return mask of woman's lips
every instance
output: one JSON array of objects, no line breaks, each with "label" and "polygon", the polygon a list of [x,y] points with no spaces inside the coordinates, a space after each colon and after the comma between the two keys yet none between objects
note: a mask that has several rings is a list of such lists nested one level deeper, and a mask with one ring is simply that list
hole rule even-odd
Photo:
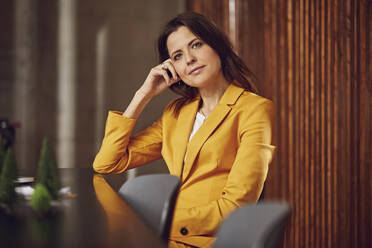
[{"label": "woman's lips", "polygon": [[200,69],[204,68],[204,64],[203,66],[199,66],[193,69],[189,72],[189,75],[197,74],[202,70]]}]

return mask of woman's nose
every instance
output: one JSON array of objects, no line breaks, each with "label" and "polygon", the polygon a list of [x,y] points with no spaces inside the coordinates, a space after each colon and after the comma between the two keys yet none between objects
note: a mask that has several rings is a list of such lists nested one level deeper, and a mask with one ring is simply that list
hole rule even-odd
[{"label": "woman's nose", "polygon": [[191,53],[189,52],[185,54],[186,61],[187,65],[193,64],[196,60],[196,57]]}]

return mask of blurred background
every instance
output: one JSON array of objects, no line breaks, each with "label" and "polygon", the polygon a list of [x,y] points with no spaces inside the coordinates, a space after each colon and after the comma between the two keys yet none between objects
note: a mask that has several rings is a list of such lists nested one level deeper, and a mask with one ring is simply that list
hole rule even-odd
[{"label": "blurred background", "polygon": [[[90,167],[103,138],[106,117],[109,109],[124,111],[135,92],[142,84],[151,68],[157,64],[156,39],[166,21],[186,9],[184,1],[149,1],[143,0],[133,1],[111,0],[107,1],[95,0],[66,0],[56,1],[34,0],[4,1],[0,11],[1,24],[0,54],[1,72],[0,118],[7,118],[10,123],[15,122],[21,127],[16,128],[15,148],[19,168],[36,168],[43,136],[49,136],[54,145],[59,167]],[[137,124],[136,131],[145,128],[159,117],[164,107],[173,97],[170,91],[154,100],[145,110]],[[158,162],[155,170],[167,169],[162,163]]]},{"label": "blurred background", "polygon": [[[19,169],[36,170],[42,138],[49,135],[55,149],[59,167],[90,167],[102,140],[107,110],[119,110],[123,111],[151,68],[157,64],[156,39],[166,21],[183,11],[195,11],[206,15],[228,34],[237,52],[258,77],[260,94],[274,101],[277,115],[274,138],[277,151],[271,166],[265,188],[265,200],[280,199],[288,201],[292,207],[292,216],[284,247],[371,247],[372,163],[372,97],[372,1],[368,0],[160,0],[153,1],[139,0],[61,0],[57,1],[35,0],[3,0],[0,11],[0,111],[1,127],[15,128],[16,137],[14,145]],[[145,128],[158,118],[166,103],[175,96],[169,91],[157,98],[147,107],[136,125],[136,131]],[[131,174],[168,172],[163,162],[159,161],[140,168]]]}]

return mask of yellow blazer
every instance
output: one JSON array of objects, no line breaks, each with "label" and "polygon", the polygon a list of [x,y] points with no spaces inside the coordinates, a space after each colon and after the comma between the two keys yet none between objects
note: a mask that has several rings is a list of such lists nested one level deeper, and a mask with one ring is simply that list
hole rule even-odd
[{"label": "yellow blazer", "polygon": [[263,187],[274,150],[271,141],[274,110],[272,102],[262,97],[246,91],[242,88],[231,84],[226,90],[219,102],[200,128],[189,142],[189,138],[198,109],[200,97],[182,108],[178,117],[174,117],[171,110],[165,110],[160,119],[146,129],[131,137],[131,133],[137,120],[124,117],[120,112],[109,111],[106,125],[105,136],[100,149],[93,164],[94,170],[100,173],[120,173],[163,157],[171,174],[180,177],[182,182],[176,205],[170,236],[170,240],[201,247],[208,246],[214,241],[213,236],[221,221],[235,208],[250,202],[257,201]]}]

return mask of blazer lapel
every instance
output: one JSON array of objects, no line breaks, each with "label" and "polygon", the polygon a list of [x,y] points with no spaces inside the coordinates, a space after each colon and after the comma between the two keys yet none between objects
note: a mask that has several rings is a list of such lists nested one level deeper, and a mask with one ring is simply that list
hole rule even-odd
[{"label": "blazer lapel", "polygon": [[[185,178],[187,177],[201,148],[206,141],[225,118],[227,116],[231,109],[230,105],[233,105],[244,91],[243,89],[231,84],[226,90],[219,102],[199,129],[187,145],[187,150],[186,159],[185,163],[182,177]],[[188,131],[188,136],[190,133]],[[195,117],[196,111],[194,115]]]},{"label": "blazer lapel", "polygon": [[176,148],[174,153],[175,175],[181,177],[186,149],[187,147],[189,137],[195,120],[195,116],[199,105],[200,97],[197,97],[195,100],[181,109],[177,122],[174,133],[176,134],[175,140]]},{"label": "blazer lapel", "polygon": [[187,146],[187,151],[183,174],[183,178],[186,178],[189,173],[200,150],[203,145],[217,127],[223,120],[230,111],[231,107],[224,105],[217,105],[215,108],[195,134]]}]

